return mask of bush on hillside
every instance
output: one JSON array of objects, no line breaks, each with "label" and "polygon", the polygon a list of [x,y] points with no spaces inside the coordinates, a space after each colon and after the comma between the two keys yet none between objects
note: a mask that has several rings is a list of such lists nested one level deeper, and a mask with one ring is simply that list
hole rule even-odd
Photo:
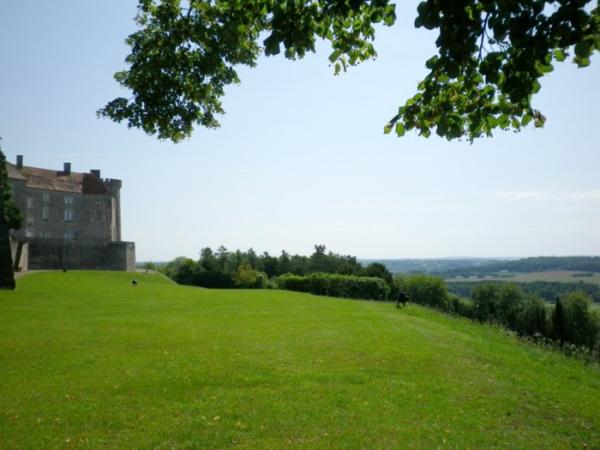
[{"label": "bush on hillside", "polygon": [[161,270],[166,275],[171,278],[179,284],[192,285],[194,284],[194,275],[196,268],[195,262],[191,259],[184,257],[178,257],[164,266]]},{"label": "bush on hillside", "polygon": [[316,273],[308,275],[311,280],[311,293],[319,295],[325,295],[337,297],[356,298],[379,300],[387,300],[390,292],[390,287],[382,278],[332,274]]},{"label": "bush on hillside", "polygon": [[295,275],[288,274],[280,276],[277,280],[278,286],[282,289],[304,292],[309,292],[316,295],[323,295],[335,297],[353,298],[357,298],[377,300],[388,300],[391,289],[383,279],[375,277],[367,277],[319,273],[314,273],[303,277]]},{"label": "bush on hillside", "polygon": [[449,310],[447,311],[455,315],[471,319],[475,318],[474,317],[474,307],[472,302],[452,294],[449,294],[447,303]]},{"label": "bush on hillside", "polygon": [[151,270],[154,271],[158,270],[158,268],[155,263],[150,262],[146,262],[145,264],[144,262],[143,268],[144,270],[149,271]]},{"label": "bush on hillside", "polygon": [[218,271],[213,271],[199,270],[195,272],[193,279],[193,284],[197,286],[209,288],[221,288],[223,289],[234,288],[235,286],[234,280],[230,274]]},{"label": "bush on hillside", "polygon": [[266,274],[253,269],[248,263],[244,263],[237,268],[232,277],[235,286],[239,288],[255,288],[262,289],[268,287],[268,278]]},{"label": "bush on hillside", "polygon": [[308,276],[303,276],[291,274],[290,273],[279,276],[276,281],[277,286],[281,289],[307,293],[311,292],[311,282]]},{"label": "bush on hillside", "polygon": [[514,330],[521,336],[550,336],[550,330],[548,324],[548,309],[545,302],[541,299],[532,295],[528,295],[523,298],[522,307],[517,317],[516,324]]},{"label": "bush on hillside", "polygon": [[449,295],[445,284],[442,278],[426,275],[413,275],[400,279],[400,289],[408,296],[409,301],[445,311],[450,311],[449,303]]}]

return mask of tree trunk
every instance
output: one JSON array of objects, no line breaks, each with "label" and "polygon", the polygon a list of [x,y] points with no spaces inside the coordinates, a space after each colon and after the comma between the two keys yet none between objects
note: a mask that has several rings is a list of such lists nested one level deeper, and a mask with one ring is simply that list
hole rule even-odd
[{"label": "tree trunk", "polygon": [[5,187],[8,182],[5,160],[5,156],[1,150],[0,151],[0,232],[0,289],[15,289],[15,283],[10,244],[9,229],[5,214],[5,200],[4,196],[5,192]]}]

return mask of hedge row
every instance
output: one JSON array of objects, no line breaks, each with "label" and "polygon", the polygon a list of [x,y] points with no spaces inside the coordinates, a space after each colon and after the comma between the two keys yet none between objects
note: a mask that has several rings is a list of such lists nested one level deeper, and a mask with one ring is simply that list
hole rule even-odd
[{"label": "hedge row", "polygon": [[368,299],[385,301],[390,297],[390,287],[383,279],[375,277],[368,277],[320,273],[314,273],[306,276],[302,276],[287,274],[281,276],[277,278],[277,284],[279,288],[289,290],[336,297]]}]

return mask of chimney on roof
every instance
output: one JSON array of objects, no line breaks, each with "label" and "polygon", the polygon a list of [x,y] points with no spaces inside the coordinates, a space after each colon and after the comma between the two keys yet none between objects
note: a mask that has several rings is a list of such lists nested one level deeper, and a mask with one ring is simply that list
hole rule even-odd
[{"label": "chimney on roof", "polygon": [[66,175],[70,175],[71,173],[71,163],[69,162],[65,162],[64,164],[64,168],[63,173]]},{"label": "chimney on roof", "polygon": [[17,169],[22,169],[23,165],[23,155],[17,155],[16,164]]},{"label": "chimney on roof", "polygon": [[101,175],[101,174],[100,170],[96,169],[93,169],[89,172],[93,175],[99,179],[100,179]]}]

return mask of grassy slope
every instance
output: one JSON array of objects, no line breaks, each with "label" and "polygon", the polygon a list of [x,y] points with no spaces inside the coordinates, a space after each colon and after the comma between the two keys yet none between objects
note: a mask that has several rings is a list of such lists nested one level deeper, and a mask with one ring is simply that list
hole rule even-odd
[{"label": "grassy slope", "polygon": [[141,284],[131,287],[129,273],[39,273],[20,279],[17,292],[0,292],[0,446],[6,448],[71,447],[147,448],[219,448],[237,445],[242,448],[553,448],[598,448],[600,441],[600,371],[504,335],[501,331],[412,306],[399,311],[389,304],[333,299],[280,291],[219,291],[175,286],[156,275],[136,275]]}]

